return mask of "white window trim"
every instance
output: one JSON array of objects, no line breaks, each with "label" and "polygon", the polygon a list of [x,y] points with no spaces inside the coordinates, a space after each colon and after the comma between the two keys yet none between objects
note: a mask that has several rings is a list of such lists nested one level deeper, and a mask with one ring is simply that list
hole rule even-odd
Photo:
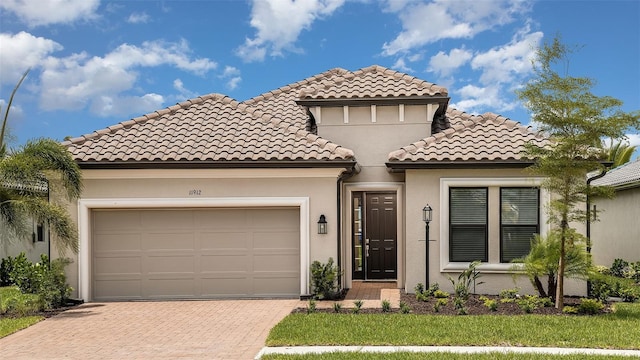
[{"label": "white window trim", "polygon": [[[440,272],[457,272],[467,269],[470,263],[468,262],[449,262],[449,187],[540,187],[540,233],[545,234],[548,230],[547,215],[545,210],[550,200],[550,195],[545,189],[541,188],[543,178],[529,177],[531,178],[440,178],[440,207],[441,211],[440,218],[440,239],[442,239],[440,246]],[[514,265],[507,263],[482,263],[477,269],[487,273],[506,273]],[[493,219],[489,217],[489,224],[500,219]],[[489,248],[489,254],[493,251],[500,251]]]},{"label": "white window trim", "polygon": [[90,240],[92,231],[91,226],[91,210],[96,209],[127,209],[134,208],[138,209],[167,208],[205,208],[228,207],[263,207],[267,206],[278,207],[291,206],[299,208],[300,233],[300,294],[309,294],[309,197],[253,197],[251,198],[119,198],[97,199],[82,199],[78,201],[78,219],[79,241],[78,266],[79,286],[78,293],[83,300],[91,302],[91,244]]}]

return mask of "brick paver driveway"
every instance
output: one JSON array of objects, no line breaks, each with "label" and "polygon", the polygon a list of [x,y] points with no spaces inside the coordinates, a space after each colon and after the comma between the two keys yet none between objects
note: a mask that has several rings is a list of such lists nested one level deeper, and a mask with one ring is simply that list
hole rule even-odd
[{"label": "brick paver driveway", "polygon": [[263,346],[269,330],[298,304],[298,300],[220,300],[215,301],[122,302],[118,303],[89,303],[46,320],[19,332],[0,339],[0,359],[204,359],[253,359]]}]

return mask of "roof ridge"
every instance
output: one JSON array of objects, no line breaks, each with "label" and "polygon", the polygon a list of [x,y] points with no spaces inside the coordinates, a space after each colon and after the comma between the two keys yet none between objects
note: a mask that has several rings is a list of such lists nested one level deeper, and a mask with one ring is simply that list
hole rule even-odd
[{"label": "roof ridge", "polygon": [[211,93],[183,101],[167,107],[127,120],[118,123],[101,129],[96,130],[91,133],[86,134],[61,142],[62,146],[76,145],[84,143],[86,141],[98,138],[106,134],[110,134],[121,129],[130,127],[136,124],[142,124],[160,117],[166,114],[174,113],[179,110],[186,109],[193,105],[199,104],[211,99],[218,100],[223,100],[227,97],[230,101],[228,103],[235,101],[237,104],[237,101],[224,94],[218,93]]},{"label": "roof ridge", "polygon": [[342,68],[337,67],[328,70],[321,73],[310,76],[302,80],[282,86],[273,90],[268,91],[241,102],[248,105],[252,105],[257,102],[270,98],[283,92],[302,87],[307,85],[318,80],[327,78],[332,75],[337,74],[342,74],[349,73],[349,71]]}]

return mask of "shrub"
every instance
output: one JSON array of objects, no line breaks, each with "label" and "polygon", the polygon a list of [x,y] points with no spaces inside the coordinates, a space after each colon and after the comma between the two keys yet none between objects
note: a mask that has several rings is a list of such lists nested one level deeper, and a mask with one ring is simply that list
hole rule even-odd
[{"label": "shrub", "polygon": [[437,298],[447,298],[451,295],[449,293],[438,289],[433,294],[434,297]]},{"label": "shrub", "polygon": [[340,313],[340,312],[342,308],[342,304],[339,302],[335,302],[333,305],[333,309],[335,313]]},{"label": "shrub", "polygon": [[420,301],[428,301],[429,297],[434,296],[434,293],[438,291],[439,289],[439,285],[438,283],[434,283],[427,289],[425,289],[423,284],[422,283],[418,283],[414,289],[415,291],[416,299]]},{"label": "shrub", "polygon": [[579,313],[592,315],[600,313],[604,308],[604,307],[603,303],[598,300],[594,299],[581,299],[581,303],[578,307],[578,311]]},{"label": "shrub", "polygon": [[364,303],[362,300],[356,300],[352,303],[354,303],[354,307],[352,310],[352,311],[354,314],[358,314],[360,311]]},{"label": "shrub", "polygon": [[401,301],[399,305],[400,308],[400,312],[403,314],[408,314],[411,312],[411,308],[406,303]]},{"label": "shrub", "polygon": [[[514,300],[518,298],[519,296],[519,288],[513,288],[511,289],[507,289],[501,290],[499,295],[500,299]],[[502,301],[505,302],[514,302],[512,301]]]},{"label": "shrub", "polygon": [[515,300],[519,307],[526,313],[531,313],[541,306],[543,306],[546,298],[541,298],[537,296],[533,295],[526,295],[522,297]]},{"label": "shrub", "polygon": [[482,296],[479,298],[482,302],[483,300],[483,305],[489,309],[491,311],[497,311],[498,304],[496,300],[487,298],[488,297]]},{"label": "shrub", "polygon": [[391,311],[391,304],[389,300],[384,299],[381,303],[382,311],[386,313]]},{"label": "shrub", "polygon": [[622,259],[618,258],[615,258],[609,271],[611,275],[616,277],[623,278],[625,277],[625,273],[628,272],[629,268],[629,263],[626,261]]},{"label": "shrub", "polygon": [[465,301],[467,300],[469,295],[471,292],[471,287],[473,284],[473,292],[475,292],[475,286],[485,283],[483,282],[477,282],[477,278],[481,277],[481,273],[476,270],[477,266],[482,262],[479,261],[474,261],[469,264],[468,268],[463,271],[458,277],[457,282],[449,276],[449,279],[453,286],[454,290],[454,298],[460,298]]},{"label": "shrub", "polygon": [[337,280],[340,275],[339,269],[335,266],[332,258],[329,258],[327,263],[323,264],[318,261],[314,261],[311,266],[311,280],[315,298],[320,300],[327,299],[335,299],[338,294]]},{"label": "shrub", "polygon": [[439,312],[440,308],[447,305],[448,303],[448,299],[446,298],[440,298],[438,299],[437,299],[433,306],[433,308],[435,312]]},{"label": "shrub", "polygon": [[51,262],[45,254],[41,255],[41,261],[37,263],[32,263],[27,259],[25,254],[23,253],[14,258],[9,257],[2,260],[2,282],[17,286],[23,293],[36,294],[41,298],[44,308],[49,309],[64,306],[69,298],[72,288],[67,285],[64,268],[72,262],[68,259],[56,259]]},{"label": "shrub", "polygon": [[578,314],[578,308],[577,308],[573,306],[564,306],[562,310],[564,312],[562,313],[571,314]]},{"label": "shrub", "polygon": [[10,287],[6,287],[0,288],[0,315],[17,316],[21,317],[36,313],[44,310],[45,306],[40,296],[35,294],[26,294],[21,292],[19,288],[14,286]]},{"label": "shrub", "polygon": [[316,300],[314,299],[309,299],[309,301],[306,309],[307,313],[308,314],[315,313],[317,309],[316,306]]}]

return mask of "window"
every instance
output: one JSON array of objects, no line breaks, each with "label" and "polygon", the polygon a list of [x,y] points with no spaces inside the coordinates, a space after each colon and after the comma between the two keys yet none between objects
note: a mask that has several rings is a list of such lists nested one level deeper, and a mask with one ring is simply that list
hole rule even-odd
[{"label": "window", "polygon": [[539,233],[539,188],[500,188],[500,195],[500,261],[503,262],[509,262],[514,259],[525,256],[529,253],[531,241],[535,234]]},{"label": "window", "polygon": [[449,208],[450,212],[450,229],[449,260],[455,262],[468,262],[478,260],[486,262],[488,259],[488,233],[487,229],[488,219],[488,188],[451,188],[450,189],[450,204]]}]

